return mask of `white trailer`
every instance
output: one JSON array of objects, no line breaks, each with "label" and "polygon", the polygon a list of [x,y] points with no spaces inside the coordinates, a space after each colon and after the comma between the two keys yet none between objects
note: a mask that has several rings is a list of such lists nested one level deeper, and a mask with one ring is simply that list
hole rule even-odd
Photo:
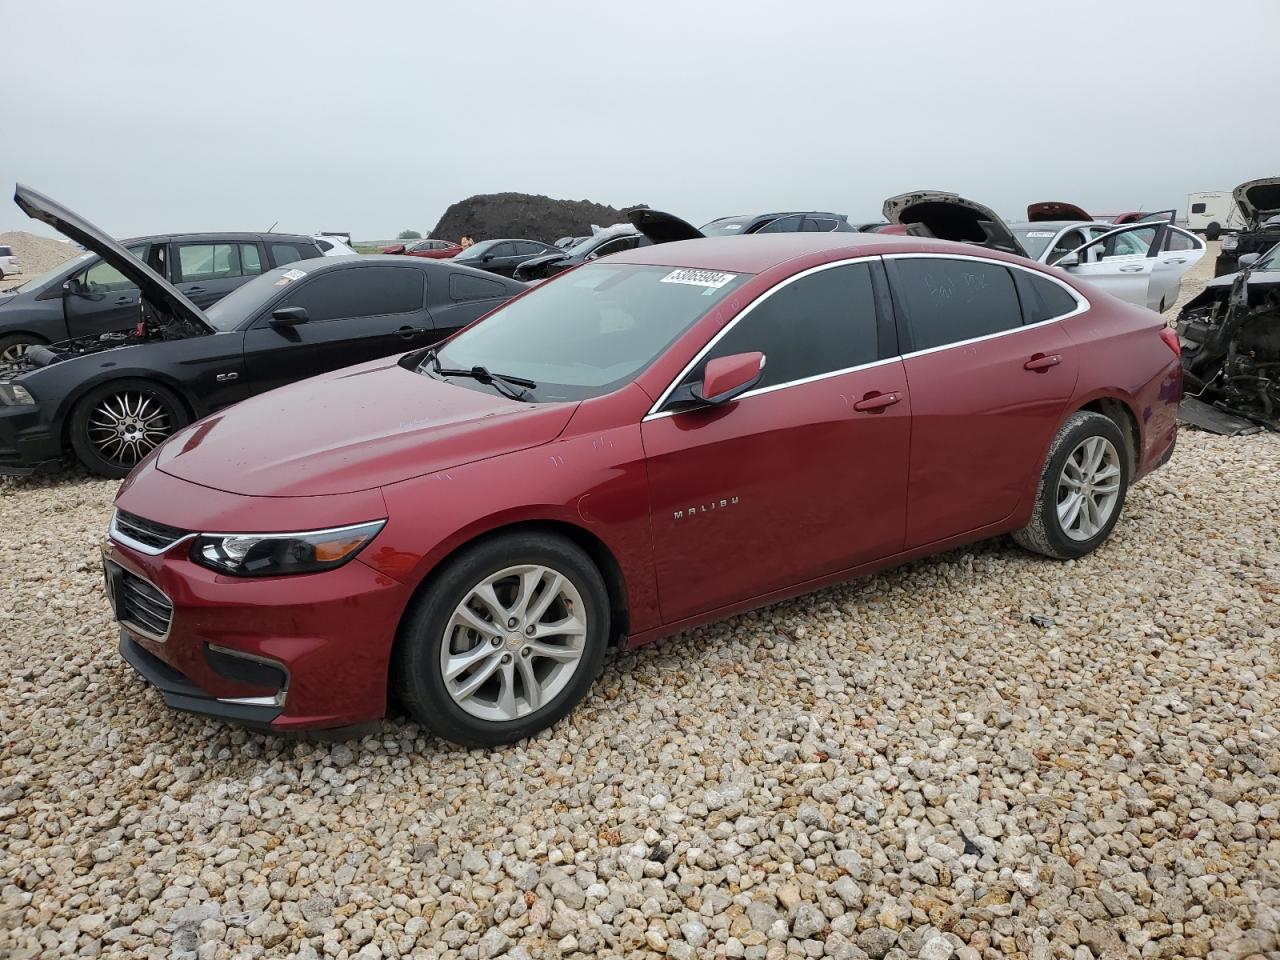
[{"label": "white trailer", "polygon": [[1189,193],[1187,201],[1187,225],[1189,229],[1202,233],[1210,240],[1216,239],[1224,232],[1239,230],[1245,226],[1243,219],[1230,191],[1210,191],[1206,192]]}]

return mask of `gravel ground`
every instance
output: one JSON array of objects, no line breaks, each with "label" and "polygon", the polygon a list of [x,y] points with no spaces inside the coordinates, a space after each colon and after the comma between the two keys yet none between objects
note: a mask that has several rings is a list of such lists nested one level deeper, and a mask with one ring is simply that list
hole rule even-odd
[{"label": "gravel ground", "polygon": [[1092,557],[1064,564],[1032,557],[1003,540],[988,542],[613,656],[593,693],[569,720],[531,741],[492,753],[456,749],[397,719],[360,741],[336,744],[266,736],[168,711],[117,657],[96,551],[116,484],[77,477],[0,484],[0,671],[10,678],[0,698],[0,956],[258,957],[879,957],[902,958],[1277,957],[1280,922],[1280,549],[1280,436],[1223,439],[1185,431],[1173,462],[1135,488],[1112,540]]},{"label": "gravel ground", "polygon": [[[38,236],[24,231],[0,232],[0,245],[10,246],[22,265],[23,273],[14,277],[17,283],[24,282],[58,266],[65,261],[79,255],[83,252],[74,245],[65,241]],[[5,287],[10,285],[6,276]]]}]

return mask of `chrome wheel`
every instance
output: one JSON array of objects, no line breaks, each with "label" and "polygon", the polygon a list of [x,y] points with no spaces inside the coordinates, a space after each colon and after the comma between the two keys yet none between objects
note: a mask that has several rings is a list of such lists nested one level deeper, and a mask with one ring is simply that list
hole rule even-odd
[{"label": "chrome wheel", "polygon": [[458,706],[472,716],[488,721],[509,721],[523,717],[551,703],[571,680],[583,656],[587,635],[586,609],[578,590],[566,576],[548,566],[522,565],[503,569],[474,586],[455,609],[446,626],[440,653],[440,666],[447,691]]},{"label": "chrome wheel", "polygon": [[87,425],[88,439],[103,458],[113,464],[127,467],[136,464],[173,431],[173,422],[168,410],[156,397],[140,391],[129,390],[106,397],[90,413]]},{"label": "chrome wheel", "polygon": [[1120,498],[1122,473],[1117,449],[1109,439],[1101,436],[1091,436],[1080,442],[1066,459],[1059,478],[1057,493],[1057,517],[1062,530],[1071,540],[1084,541],[1092,539],[1107,525],[1116,509]]},{"label": "chrome wheel", "polygon": [[22,358],[30,347],[35,345],[31,343],[20,342],[16,343],[12,343],[0,352],[0,363],[11,363],[16,362]]}]

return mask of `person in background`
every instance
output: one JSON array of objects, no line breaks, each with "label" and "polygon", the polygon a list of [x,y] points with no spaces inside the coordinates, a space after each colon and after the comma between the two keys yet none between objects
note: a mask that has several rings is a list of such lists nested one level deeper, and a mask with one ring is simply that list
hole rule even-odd
[{"label": "person in background", "polygon": [[469,235],[463,235],[460,239],[460,247],[465,250],[474,244],[474,239]]}]

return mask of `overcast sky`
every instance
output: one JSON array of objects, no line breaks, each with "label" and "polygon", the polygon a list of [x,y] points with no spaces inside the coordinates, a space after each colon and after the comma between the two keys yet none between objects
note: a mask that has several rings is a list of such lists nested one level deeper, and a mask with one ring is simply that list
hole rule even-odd
[{"label": "overcast sky", "polygon": [[[348,230],[361,239],[384,239],[405,228],[430,230],[449,203],[480,192],[517,191],[668,210],[698,223],[719,215],[789,208],[833,210],[875,220],[885,196],[921,187],[956,190],[1013,217],[1036,199],[1070,200],[1096,212],[1185,205],[1186,194],[1280,173],[1280,125],[1255,103],[1273,104],[1280,71],[1275,58],[1250,47],[1255,39],[1280,36],[1280,4],[1272,0],[1190,0],[841,4],[818,2],[541,3],[474,0],[428,3],[228,1],[211,4],[0,1],[0,184],[21,181],[50,194],[115,235],[210,229]],[[0,207],[0,228],[44,231],[7,200]]]}]

